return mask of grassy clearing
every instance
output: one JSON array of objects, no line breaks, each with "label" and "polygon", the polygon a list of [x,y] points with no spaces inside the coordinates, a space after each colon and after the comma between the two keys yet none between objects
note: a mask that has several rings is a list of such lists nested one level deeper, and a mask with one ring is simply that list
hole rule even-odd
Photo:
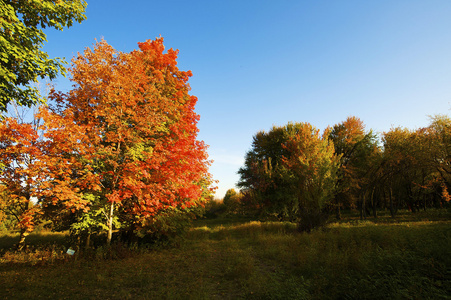
[{"label": "grassy clearing", "polygon": [[[119,246],[114,250],[115,256],[105,255],[106,249],[98,248],[87,258],[65,255],[60,236],[53,236],[53,243],[49,235],[41,234],[42,238],[48,240],[41,246],[32,246],[22,255],[5,250],[0,258],[0,295],[5,299],[48,298],[69,299],[183,299],[448,299],[451,294],[451,263],[449,254],[451,231],[449,218],[438,217],[433,220],[421,220],[404,217],[398,222],[376,220],[360,221],[351,218],[331,224],[323,230],[318,230],[310,234],[298,233],[294,224],[277,222],[264,223],[246,220],[228,219],[201,220],[177,243],[177,247],[129,251]],[[5,240],[0,238],[2,246]]]}]

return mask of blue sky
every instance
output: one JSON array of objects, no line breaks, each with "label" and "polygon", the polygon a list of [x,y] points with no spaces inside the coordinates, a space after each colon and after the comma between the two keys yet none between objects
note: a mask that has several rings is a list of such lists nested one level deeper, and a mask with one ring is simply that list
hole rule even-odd
[{"label": "blue sky", "polygon": [[[388,130],[393,126],[401,126],[413,129],[428,125],[428,115],[449,114],[451,105],[451,0],[364,1],[306,1],[263,1],[215,1],[110,1],[88,0],[87,20],[61,32],[51,29],[45,31],[48,41],[44,49],[53,57],[65,57],[68,62],[75,55],[102,38],[118,50],[128,52],[137,48],[137,43],[160,36],[164,37],[166,48],[179,49],[178,65],[181,70],[192,70],[193,76],[189,81],[192,88],[191,94],[199,98],[196,110],[201,117],[199,138],[209,145],[209,156],[215,161],[209,170],[218,182],[217,197],[223,197],[227,189],[234,188],[239,178],[237,172],[243,162],[246,151],[250,150],[253,135],[261,130],[268,130],[274,125],[284,125],[289,122],[309,122],[320,129],[340,122],[353,115],[363,120],[368,128],[380,133]],[[72,84],[62,77],[55,81],[57,89],[67,91]]]}]

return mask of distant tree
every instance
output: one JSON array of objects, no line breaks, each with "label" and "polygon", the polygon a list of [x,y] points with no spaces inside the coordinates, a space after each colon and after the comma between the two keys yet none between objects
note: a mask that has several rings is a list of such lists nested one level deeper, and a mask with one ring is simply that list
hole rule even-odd
[{"label": "distant tree", "polygon": [[378,167],[370,165],[374,162],[374,155],[379,152],[376,135],[372,131],[366,132],[364,123],[358,117],[350,116],[345,121],[335,125],[328,130],[329,136],[334,145],[336,155],[340,156],[338,174],[334,199],[334,205],[336,206],[337,218],[340,219],[340,208],[344,206],[353,208],[357,206],[363,188],[368,183],[370,174],[375,175],[371,171],[373,167]]},{"label": "distant tree", "polygon": [[242,196],[241,194],[236,192],[235,189],[228,189],[223,199],[223,203],[230,214],[238,214],[242,213],[241,208],[241,200]]},{"label": "distant tree", "polygon": [[59,58],[50,59],[47,53],[41,50],[47,38],[42,29],[49,27],[53,27],[59,30],[72,26],[74,21],[81,22],[86,18],[84,14],[87,3],[82,0],[68,0],[54,1],[30,0],[24,1],[0,0],[0,35],[1,39],[0,46],[0,111],[6,112],[8,103],[16,102],[20,105],[30,106],[43,101],[37,89],[30,86],[31,82],[36,82],[38,77],[43,78],[47,76],[51,79],[55,78],[60,73],[65,74],[64,61]]},{"label": "distant tree", "polygon": [[434,149],[440,147],[430,128],[422,128],[415,130],[397,127],[383,134],[383,143],[384,147],[383,160],[383,170],[384,174],[387,178],[387,186],[390,203],[390,208],[393,216],[394,212],[393,205],[402,207],[406,207],[415,212],[421,208],[425,209],[427,204],[428,199],[434,192],[443,180],[438,169],[439,165],[434,157]]},{"label": "distant tree", "polygon": [[227,190],[225,195],[223,199],[223,203],[226,205],[230,205],[233,200],[233,198],[237,195],[237,191],[236,193],[235,189],[230,189],[228,190]]},{"label": "distant tree", "polygon": [[226,208],[222,200],[211,197],[205,204],[203,213],[203,217],[210,218],[217,218],[217,217],[226,213]]},{"label": "distant tree", "polygon": [[335,176],[338,166],[338,160],[334,153],[333,145],[328,138],[320,135],[318,130],[308,123],[290,123],[283,127],[273,127],[269,133],[259,132],[254,138],[252,149],[246,155],[245,166],[238,171],[242,178],[238,185],[244,188],[246,193],[257,200],[265,213],[276,215],[280,218],[298,221],[302,230],[308,231],[315,227],[323,224],[326,219],[322,211],[333,195]]},{"label": "distant tree", "polygon": [[392,215],[394,215],[393,206],[397,207],[406,205],[405,201],[410,198],[408,195],[412,187],[409,173],[412,169],[414,161],[411,155],[412,151],[408,142],[412,132],[406,128],[396,127],[398,128],[391,128],[390,131],[386,132],[382,135],[382,139],[384,151],[384,174],[387,178],[387,182],[389,191],[390,204]]},{"label": "distant tree", "polygon": [[288,183],[287,197],[291,195],[295,197],[293,202],[297,207],[298,212],[297,214],[300,218],[299,224],[301,231],[309,231],[314,228],[323,225],[327,219],[327,215],[324,211],[325,207],[329,204],[332,199],[334,193],[336,177],[339,161],[339,156],[335,155],[333,143],[329,140],[327,136],[321,136],[318,129],[307,123],[300,123],[296,124],[289,124],[286,126],[289,137],[288,141],[283,145],[289,154],[283,157],[283,161],[282,172],[284,181]]},{"label": "distant tree", "polygon": [[439,175],[441,182],[445,189],[449,189],[451,186],[451,117],[444,115],[436,115],[431,118],[431,124],[428,126],[426,134],[426,140],[430,155],[426,156],[430,165]]},{"label": "distant tree", "polygon": [[244,167],[240,168],[238,172],[240,179],[237,185],[244,191],[244,204],[254,210],[256,215],[268,216],[272,216],[283,219],[292,219],[294,216],[290,209],[294,207],[289,202],[291,198],[285,198],[283,186],[285,184],[278,173],[282,164],[283,155],[288,156],[288,151],[282,146],[288,141],[288,135],[285,127],[274,127],[268,132],[261,131],[254,135],[252,145],[252,149],[246,153]]}]

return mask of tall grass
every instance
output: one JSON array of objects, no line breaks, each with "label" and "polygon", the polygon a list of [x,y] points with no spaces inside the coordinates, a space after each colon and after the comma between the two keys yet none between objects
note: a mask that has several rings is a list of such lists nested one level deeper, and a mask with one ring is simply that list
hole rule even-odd
[{"label": "tall grass", "polygon": [[[100,297],[107,299],[448,299],[451,294],[450,228],[451,222],[443,218],[436,221],[407,219],[401,222],[361,221],[350,218],[309,234],[297,232],[295,224],[287,223],[221,219],[200,222],[174,247],[125,250],[123,245],[116,245],[115,254],[124,251],[123,255],[108,256],[105,248],[94,249],[95,255],[72,257],[58,252],[61,258],[52,260],[43,258],[40,263],[31,263],[14,259],[14,252],[6,252],[0,259],[0,299],[53,298],[92,299]],[[56,242],[43,247],[50,250],[52,245],[61,245]]]}]

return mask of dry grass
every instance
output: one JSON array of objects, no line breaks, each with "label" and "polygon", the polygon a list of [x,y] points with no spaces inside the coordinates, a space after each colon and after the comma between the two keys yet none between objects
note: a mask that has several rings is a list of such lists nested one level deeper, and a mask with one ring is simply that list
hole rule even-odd
[{"label": "dry grass", "polygon": [[[69,256],[63,253],[65,247],[57,241],[30,247],[27,254],[19,254],[9,251],[3,252],[0,264],[0,295],[5,295],[4,299],[48,298],[57,299],[165,299],[433,299],[446,299],[451,293],[451,263],[449,254],[451,229],[451,222],[442,217],[428,220],[407,219],[401,222],[359,221],[350,218],[309,234],[297,232],[295,224],[275,222],[270,223],[229,219],[203,220],[173,247],[146,249],[129,249],[117,244],[115,249],[97,248],[89,255]],[[113,250],[114,255],[106,255]]]}]

